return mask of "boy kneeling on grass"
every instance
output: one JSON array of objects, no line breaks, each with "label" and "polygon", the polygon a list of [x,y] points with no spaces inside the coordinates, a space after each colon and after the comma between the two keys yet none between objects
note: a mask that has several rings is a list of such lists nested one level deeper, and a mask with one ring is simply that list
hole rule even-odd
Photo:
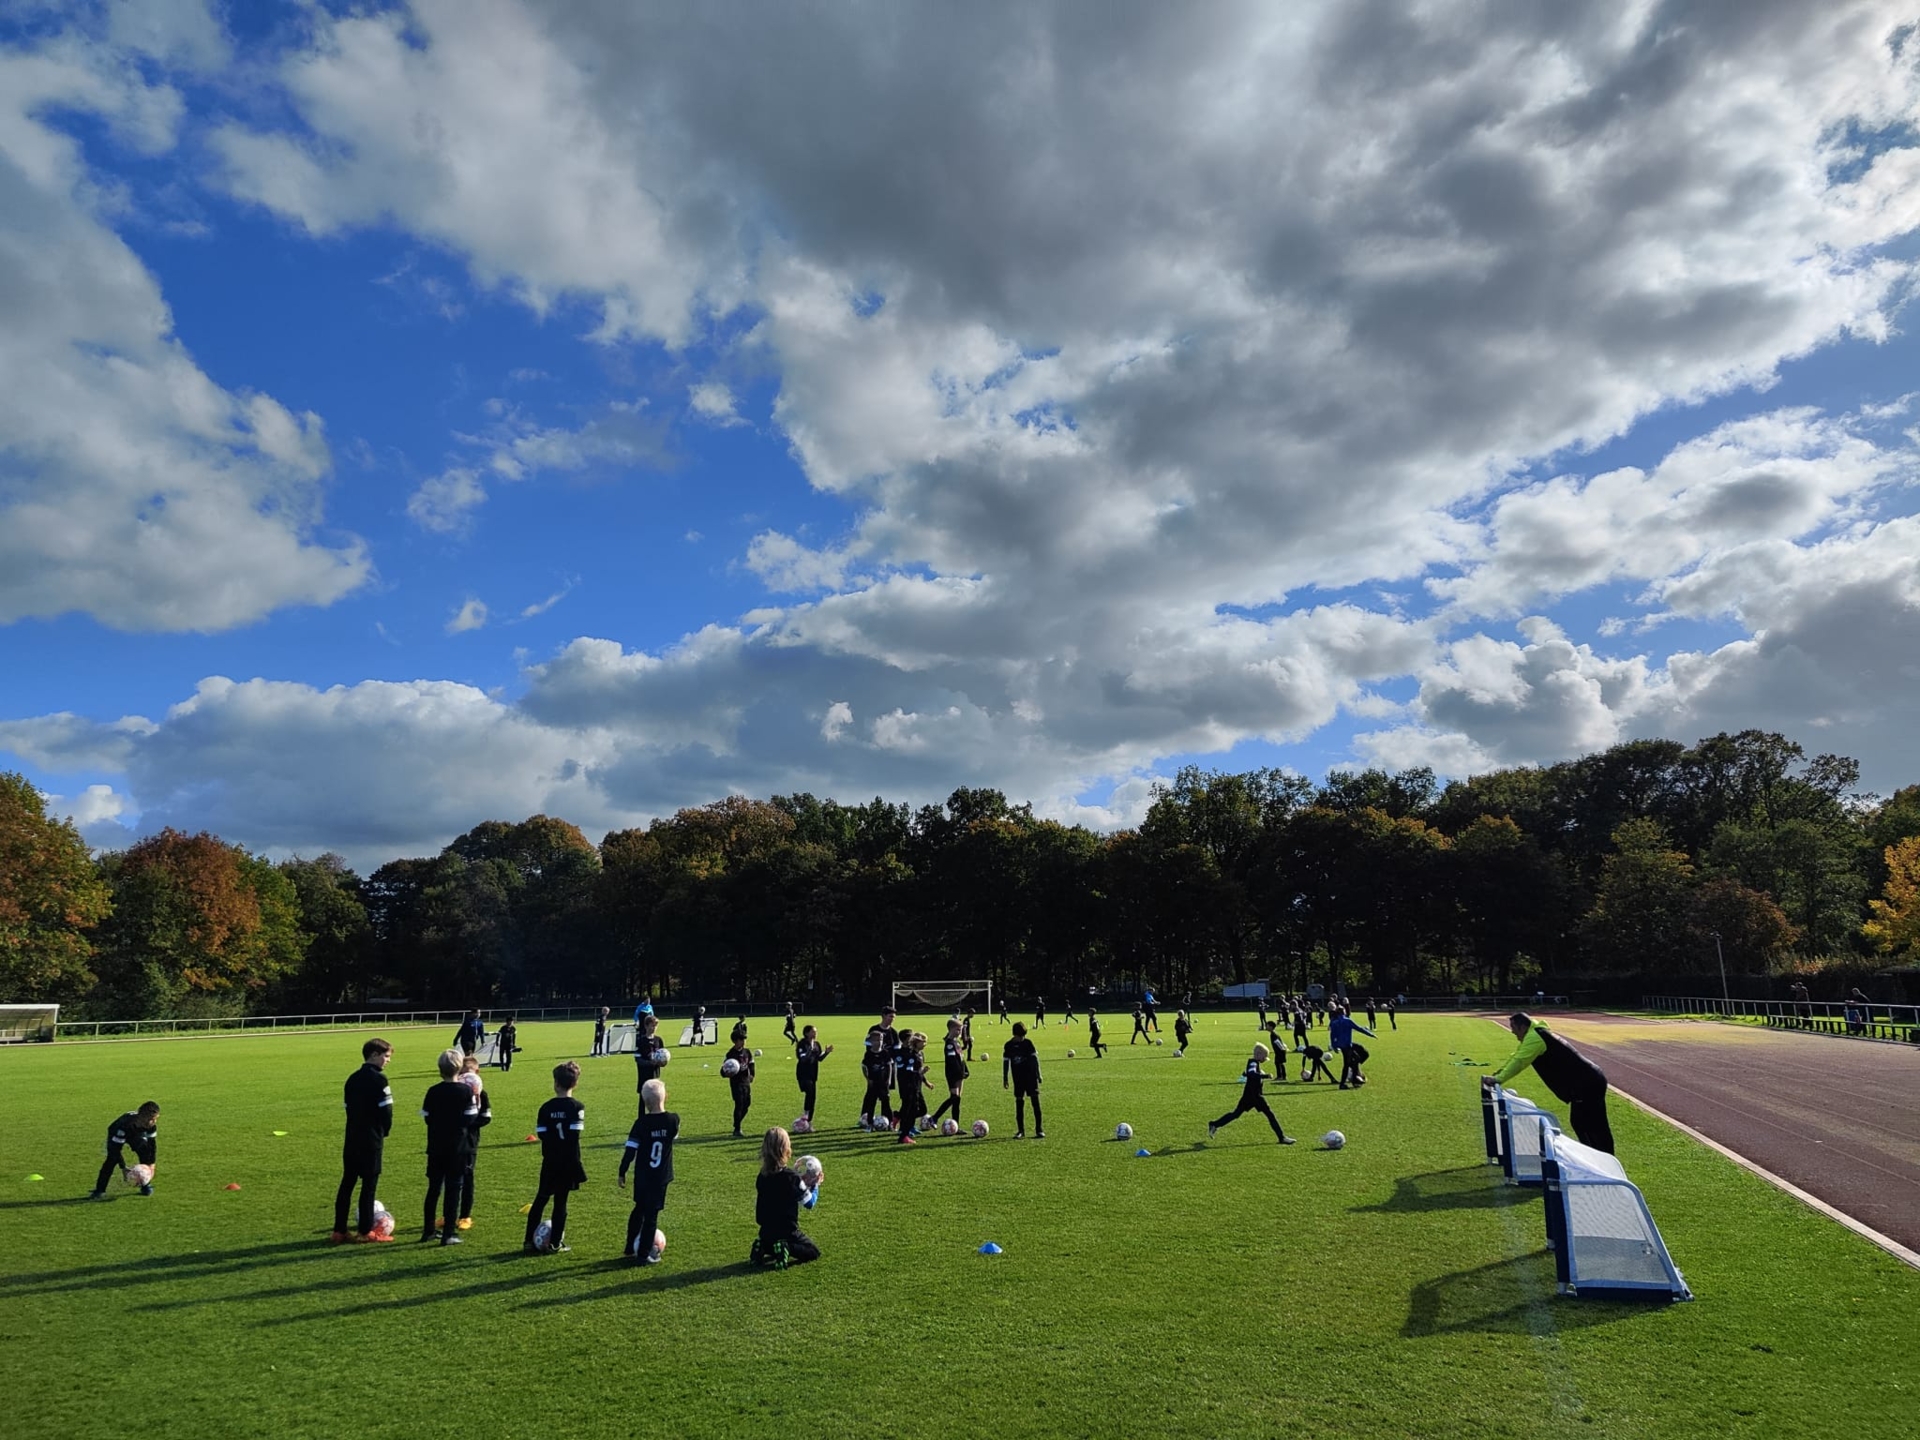
[{"label": "boy kneeling on grass", "polygon": [[1264,1098],[1264,1083],[1267,1077],[1262,1067],[1270,1053],[1264,1043],[1256,1043],[1243,1073],[1243,1091],[1236,1108],[1207,1125],[1208,1137],[1213,1138],[1217,1131],[1251,1109],[1263,1114],[1268,1121],[1280,1145],[1293,1145],[1296,1141],[1285,1135],[1279,1122]]},{"label": "boy kneeling on grass", "polygon": [[138,1163],[147,1167],[149,1178],[138,1187],[142,1196],[152,1196],[151,1173],[154,1167],[157,1150],[157,1123],[160,1107],[157,1102],[149,1100],[133,1112],[122,1114],[110,1125],[105,1142],[105,1158],[92,1191],[87,1198],[91,1200],[107,1199],[107,1187],[115,1172],[131,1169],[124,1164],[123,1147],[131,1147]]},{"label": "boy kneeling on grass", "polygon": [[760,1171],[757,1178],[756,1221],[759,1229],[749,1260],[756,1264],[773,1263],[783,1246],[787,1264],[805,1263],[820,1258],[819,1248],[798,1226],[798,1212],[811,1191],[805,1179],[789,1166],[792,1154],[790,1138],[785,1128],[769,1128],[763,1139]]}]

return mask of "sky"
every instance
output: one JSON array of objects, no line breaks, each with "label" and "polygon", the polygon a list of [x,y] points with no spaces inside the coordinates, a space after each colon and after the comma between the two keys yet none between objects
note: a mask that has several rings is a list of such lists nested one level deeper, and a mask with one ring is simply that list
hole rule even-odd
[{"label": "sky", "polygon": [[1562,759],[1628,739],[1761,727],[1860,761],[1869,790],[1920,783],[1920,438],[1913,306],[1920,233],[1920,30],[1904,2],[1365,3],[646,6],[619,0],[418,0],[411,4],[0,1],[0,754],[104,849],[169,826],[210,830],[271,857],[337,851],[362,868],[435,850],[480,820],[558,814],[597,836],[731,794],[938,801],[958,785],[993,785],[1042,814],[1106,829],[1132,825],[1177,768],[1428,766],[1449,777]]}]

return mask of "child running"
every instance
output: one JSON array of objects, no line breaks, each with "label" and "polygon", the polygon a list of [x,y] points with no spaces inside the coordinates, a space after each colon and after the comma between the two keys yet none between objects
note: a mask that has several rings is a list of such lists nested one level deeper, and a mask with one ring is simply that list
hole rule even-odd
[{"label": "child running", "polygon": [[962,1122],[961,1107],[964,1082],[971,1074],[965,1053],[964,1023],[957,1019],[949,1019],[944,1046],[944,1077],[950,1095],[931,1116],[930,1123],[936,1126],[949,1109],[956,1123]]},{"label": "child running", "polygon": [[833,1052],[833,1045],[822,1047],[817,1037],[817,1031],[814,1025],[807,1023],[796,1046],[796,1082],[801,1092],[803,1114],[811,1125],[813,1118],[820,1062]]},{"label": "child running", "polygon": [[773,1258],[776,1246],[784,1246],[789,1264],[807,1263],[820,1257],[819,1247],[798,1227],[798,1213],[810,1189],[802,1176],[788,1166],[792,1155],[790,1138],[785,1130],[775,1126],[764,1135],[760,1170],[756,1182],[756,1220],[758,1231],[751,1259],[758,1264]]},{"label": "child running", "polygon": [[1035,1045],[1028,1037],[1024,1024],[1014,1022],[1012,1037],[1002,1049],[1003,1065],[1003,1089],[1013,1086],[1016,1111],[1016,1138],[1025,1138],[1025,1105],[1030,1098],[1033,1108],[1036,1138],[1045,1138],[1040,1101],[1041,1069]]},{"label": "child running", "polygon": [[1229,1124],[1250,1109],[1264,1114],[1280,1145],[1291,1145],[1297,1142],[1285,1134],[1277,1118],[1264,1098],[1265,1073],[1262,1066],[1269,1057],[1268,1047],[1263,1043],[1256,1043],[1243,1073],[1243,1091],[1236,1108],[1208,1124],[1207,1129],[1209,1139],[1214,1137],[1219,1129]]},{"label": "child running", "polygon": [[677,1113],[665,1111],[666,1086],[656,1078],[641,1088],[642,1113],[630,1129],[616,1183],[624,1189],[629,1169],[638,1164],[633,1193],[633,1203],[624,1253],[631,1259],[648,1265],[659,1263],[660,1253],[653,1247],[659,1213],[665,1206],[667,1188],[673,1179],[672,1148],[681,1122]]},{"label": "child running", "polygon": [[1089,1044],[1097,1058],[1104,1058],[1106,1047],[1101,1039],[1102,1033],[1095,1008],[1089,1006],[1087,1017],[1089,1032]]},{"label": "child running", "polygon": [[1176,1055],[1183,1056],[1190,1043],[1190,1037],[1193,1028],[1185,1008],[1177,1011],[1175,1026],[1177,1047]]},{"label": "child running", "polygon": [[748,1031],[744,1022],[734,1024],[731,1033],[732,1044],[723,1058],[723,1067],[728,1062],[735,1062],[737,1069],[729,1078],[733,1104],[733,1138],[743,1138],[742,1123],[752,1106],[752,1085],[755,1073],[753,1053],[746,1043]]},{"label": "child running", "polygon": [[525,1253],[536,1254],[534,1236],[550,1200],[554,1206],[547,1253],[564,1253],[570,1249],[564,1242],[569,1195],[586,1182],[581,1150],[585,1111],[583,1104],[572,1096],[581,1075],[577,1062],[568,1061],[553,1069],[554,1097],[543,1104],[537,1114],[535,1132],[541,1144],[542,1161],[536,1198],[528,1213],[524,1242]]},{"label": "child running", "polygon": [[[156,1164],[157,1144],[157,1125],[160,1108],[158,1102],[149,1100],[136,1111],[122,1114],[109,1126],[105,1144],[105,1156],[93,1190],[87,1198],[91,1200],[107,1199],[107,1187],[114,1174],[125,1169],[123,1147],[132,1147],[138,1163],[152,1169]],[[139,1186],[139,1194],[150,1197],[153,1192],[150,1181]]]}]

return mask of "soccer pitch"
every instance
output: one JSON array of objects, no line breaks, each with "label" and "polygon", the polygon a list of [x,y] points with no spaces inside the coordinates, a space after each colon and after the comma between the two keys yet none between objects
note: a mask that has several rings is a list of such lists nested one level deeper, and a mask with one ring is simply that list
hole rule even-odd
[{"label": "soccer pitch", "polygon": [[[1050,1025],[1040,1041],[1048,1139],[1016,1141],[998,1055],[1008,1030],[984,1019],[964,1117],[988,1119],[992,1136],[896,1145],[856,1130],[864,1017],[812,1017],[836,1052],[822,1067],[817,1133],[795,1143],[827,1166],[819,1209],[802,1217],[824,1259],[783,1273],[749,1270],[758,1133],[798,1113],[791,1059],[775,1018],[751,1022],[763,1056],[746,1140],[734,1141],[718,1051],[678,1050],[666,1076],[681,1126],[661,1266],[637,1268],[619,1257],[629,1203],[612,1182],[636,1101],[631,1057],[591,1059],[588,1025],[523,1026],[515,1070],[486,1073],[495,1121],[482,1135],[474,1225],[461,1248],[416,1245],[425,1181],[418,1104],[447,1031],[391,1030],[396,1118],[380,1194],[400,1222],[398,1244],[326,1245],[339,1161],[342,1081],[359,1064],[359,1033],[0,1049],[0,1373],[9,1383],[7,1435],[697,1436],[781,1433],[840,1436],[1752,1436],[1913,1434],[1920,1274],[1617,1099],[1611,1111],[1620,1149],[1698,1300],[1671,1306],[1556,1299],[1537,1192],[1505,1189],[1482,1161],[1477,1078],[1512,1042],[1486,1021],[1412,1015],[1374,1044],[1365,1090],[1270,1084],[1273,1107],[1298,1145],[1282,1150],[1253,1113],[1208,1142],[1204,1122],[1231,1107],[1254,1030],[1251,1014],[1198,1016],[1195,1049],[1128,1047],[1125,1017],[1111,1016],[1108,1057],[1089,1058],[1083,1026]],[[566,1255],[523,1257],[519,1246],[539,1156],[526,1139],[556,1060],[582,1061],[589,1185],[574,1197]],[[162,1104],[156,1195],[85,1205],[108,1121],[150,1097]],[[1316,1143],[1333,1126],[1350,1138],[1337,1154]]]}]

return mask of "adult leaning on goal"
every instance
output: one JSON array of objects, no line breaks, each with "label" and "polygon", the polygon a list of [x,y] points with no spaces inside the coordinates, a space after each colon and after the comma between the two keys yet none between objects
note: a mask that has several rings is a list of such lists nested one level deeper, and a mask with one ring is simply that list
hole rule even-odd
[{"label": "adult leaning on goal", "polygon": [[1501,1085],[1531,1065],[1548,1089],[1569,1107],[1569,1120],[1579,1142],[1612,1155],[1615,1145],[1606,1114],[1607,1079],[1603,1071],[1542,1023],[1521,1012],[1510,1017],[1509,1026],[1521,1043],[1498,1071],[1482,1080],[1483,1086]]}]

